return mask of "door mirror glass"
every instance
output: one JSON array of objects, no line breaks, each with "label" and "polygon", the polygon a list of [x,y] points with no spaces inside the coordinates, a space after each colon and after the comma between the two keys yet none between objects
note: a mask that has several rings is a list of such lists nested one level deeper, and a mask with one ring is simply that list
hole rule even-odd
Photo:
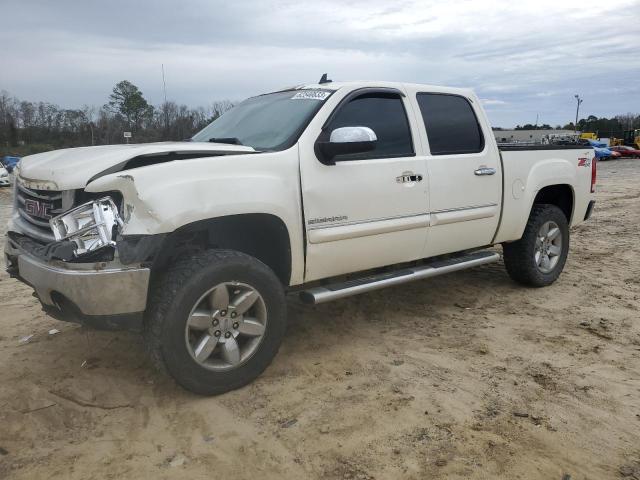
[{"label": "door mirror glass", "polygon": [[375,132],[370,127],[356,126],[351,126],[337,128],[332,131],[328,142],[319,142],[318,147],[325,163],[333,164],[335,156],[342,155],[362,153],[375,150],[377,139]]}]

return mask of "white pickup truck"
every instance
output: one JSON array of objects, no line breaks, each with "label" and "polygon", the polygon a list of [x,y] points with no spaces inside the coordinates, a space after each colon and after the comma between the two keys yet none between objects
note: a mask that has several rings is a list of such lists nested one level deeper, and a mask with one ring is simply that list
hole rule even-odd
[{"label": "white pickup truck", "polygon": [[5,252],[8,273],[32,286],[46,311],[55,317],[97,327],[141,329],[152,355],[183,387],[201,394],[215,394],[240,387],[257,377],[275,356],[286,330],[286,293],[298,292],[304,301],[318,303],[497,261],[501,255],[487,248],[501,243],[507,272],[517,282],[538,288],[553,283],[562,271],[569,251],[569,228],[589,218],[594,204],[596,163],[590,146],[498,146],[479,100],[471,90],[424,85],[375,82],[330,83],[320,82],[248,98],[194,136],[191,141],[90,147],[54,151],[23,158],[16,176],[14,213],[8,229]]}]

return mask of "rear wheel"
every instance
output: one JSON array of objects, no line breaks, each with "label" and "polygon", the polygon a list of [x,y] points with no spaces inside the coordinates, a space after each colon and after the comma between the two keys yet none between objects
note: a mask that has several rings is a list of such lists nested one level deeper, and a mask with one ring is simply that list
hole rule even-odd
[{"label": "rear wheel", "polygon": [[569,245],[569,229],[567,220],[562,210],[554,205],[543,205],[534,206],[521,239],[517,241],[503,244],[505,266],[510,277],[517,282],[530,286],[539,287],[550,285],[558,278],[564,267],[568,255]]},{"label": "rear wheel", "polygon": [[154,359],[169,372],[180,385],[193,392],[205,395],[219,394],[243,386],[257,377],[269,364],[278,351],[286,327],[286,306],[283,289],[277,277],[266,265],[254,258],[235,251],[211,250],[175,264],[167,272],[154,292],[145,327],[145,335],[148,347]]}]

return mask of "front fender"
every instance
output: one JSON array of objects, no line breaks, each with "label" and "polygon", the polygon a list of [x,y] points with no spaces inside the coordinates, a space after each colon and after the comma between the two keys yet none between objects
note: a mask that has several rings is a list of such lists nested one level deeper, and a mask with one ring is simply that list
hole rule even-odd
[{"label": "front fender", "polygon": [[268,213],[281,219],[287,228],[291,242],[292,264],[292,281],[301,280],[303,272],[303,241],[299,175],[297,147],[282,152],[205,158],[175,161],[123,171],[101,177],[87,185],[86,190],[92,192],[119,190],[123,196],[122,210],[124,224],[121,234],[126,235],[143,235],[169,233],[185,225],[202,220],[232,215]]}]

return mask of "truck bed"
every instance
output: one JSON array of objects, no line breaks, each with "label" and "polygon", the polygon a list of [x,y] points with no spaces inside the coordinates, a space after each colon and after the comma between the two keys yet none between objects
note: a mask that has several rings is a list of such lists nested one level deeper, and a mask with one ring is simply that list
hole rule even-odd
[{"label": "truck bed", "polygon": [[583,221],[591,196],[591,165],[594,160],[594,152],[592,147],[588,145],[498,144],[502,164],[503,180],[503,209],[500,225],[493,243],[516,240],[520,238],[524,230],[531,207],[538,192],[547,185],[551,176],[555,186],[564,187],[571,193],[573,209],[569,225],[574,226]]},{"label": "truck bed", "polygon": [[498,143],[498,147],[500,151],[505,151],[544,150],[563,150],[588,149],[593,148],[588,145],[569,144],[569,145],[542,144],[536,143],[522,143],[516,144],[502,143],[504,144]]}]

